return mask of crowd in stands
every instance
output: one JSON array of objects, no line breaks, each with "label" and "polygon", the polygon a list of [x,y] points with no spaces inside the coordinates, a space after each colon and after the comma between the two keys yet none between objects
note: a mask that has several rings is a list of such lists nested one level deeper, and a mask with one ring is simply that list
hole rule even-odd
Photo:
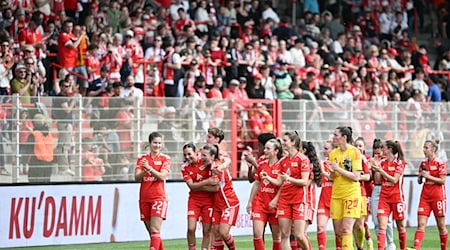
[{"label": "crowd in stands", "polygon": [[[450,66],[447,34],[449,17],[447,1],[393,0],[351,1],[327,1],[309,0],[299,1],[296,21],[289,17],[290,13],[278,11],[283,4],[279,1],[223,1],[217,0],[187,1],[175,0],[135,1],[127,0],[109,1],[43,0],[39,1],[25,0],[9,1],[3,0],[1,5],[0,32],[1,48],[0,95],[19,93],[22,103],[30,103],[36,95],[57,95],[60,91],[60,83],[52,77],[50,63],[60,64],[60,80],[66,79],[66,74],[75,73],[75,84],[70,87],[69,93],[90,96],[112,95],[108,88],[118,81],[126,89],[129,81],[135,82],[140,88],[133,91],[123,91],[122,95],[181,97],[205,93],[206,98],[231,98],[300,99],[303,91],[311,91],[316,99],[350,98],[357,100],[385,99],[406,101],[418,92],[423,101],[439,101],[448,99],[447,75],[431,74],[434,70],[448,70]],[[416,43],[417,31],[424,30],[424,9],[431,10],[430,16],[434,17],[436,41],[439,55],[435,65],[430,66],[428,56],[430,48]],[[243,87],[234,88],[234,83],[243,76],[248,83]],[[215,86],[219,91],[208,92]],[[221,86],[216,79],[221,78]]]},{"label": "crowd in stands", "polygon": [[[196,98],[201,105],[205,106],[204,100],[237,100],[254,99],[279,100],[309,99],[329,101],[331,106],[354,101],[374,101],[384,107],[391,101],[430,102],[449,101],[449,76],[441,73],[450,70],[450,48],[448,44],[449,24],[448,1],[394,0],[347,0],[343,1],[309,0],[297,1],[296,20],[292,18],[291,1],[227,0],[101,0],[0,0],[0,102],[9,102],[11,94],[18,93],[22,104],[34,104],[39,96],[100,97],[99,101],[92,102],[94,116],[101,118],[116,118],[129,121],[133,116],[127,101],[108,101],[109,97],[137,97],[142,105],[144,96],[175,97],[179,100],[172,103],[153,102],[157,105],[182,108],[182,97]],[[417,35],[427,29],[428,25],[433,28],[434,48],[416,43]],[[67,113],[53,114],[55,119],[65,121],[74,102],[70,98],[63,102],[52,103]],[[219,101],[209,112],[213,113],[210,126],[220,126],[223,116]],[[255,106],[267,120],[271,118],[264,105]],[[429,53],[432,49],[437,51],[436,63],[430,66]],[[126,110],[115,114],[101,109],[109,106]],[[429,25],[424,19],[425,9],[433,20]],[[52,71],[58,69],[58,76],[55,80]],[[201,109],[198,113],[200,120],[203,115]],[[271,121],[261,127],[270,127]]]}]

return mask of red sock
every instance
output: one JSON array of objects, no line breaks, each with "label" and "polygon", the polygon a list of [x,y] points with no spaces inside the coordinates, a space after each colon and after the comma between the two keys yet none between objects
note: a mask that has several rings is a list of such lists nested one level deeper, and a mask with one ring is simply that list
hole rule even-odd
[{"label": "red sock", "polygon": [[234,239],[232,235],[230,235],[230,236],[225,242],[225,243],[227,246],[229,250],[235,250],[236,246],[235,248],[235,244]]},{"label": "red sock", "polygon": [[378,235],[377,236],[378,246],[378,250],[384,250],[386,241],[386,230],[384,229],[379,229]]},{"label": "red sock", "polygon": [[422,230],[418,230],[415,232],[414,241],[414,247],[416,250],[420,250],[421,245],[423,241],[425,232]]},{"label": "red sock", "polygon": [[264,242],[262,238],[254,238],[253,240],[254,246],[254,250],[263,250],[265,249]]},{"label": "red sock", "polygon": [[196,244],[188,244],[188,249],[191,250],[196,250]]},{"label": "red sock", "polygon": [[214,249],[217,250],[224,250],[224,241],[222,240],[214,240],[213,245]]},{"label": "red sock", "polygon": [[400,249],[406,249],[407,241],[406,230],[405,230],[399,233],[399,241]]},{"label": "red sock", "polygon": [[154,232],[152,233],[151,233],[150,250],[160,250],[160,247],[162,243],[159,232]]},{"label": "red sock", "polygon": [[446,250],[448,245],[448,232],[444,232],[446,233],[440,235],[440,240],[441,250]]},{"label": "red sock", "polygon": [[296,239],[294,238],[292,239],[291,237],[290,244],[292,250],[297,250],[298,248],[298,243]]},{"label": "red sock", "polygon": [[319,250],[323,250],[326,249],[327,241],[327,237],[326,232],[319,232],[321,233],[317,233],[318,248]]},{"label": "red sock", "polygon": [[272,250],[280,250],[282,249],[281,244],[281,240],[273,240],[273,245]]},{"label": "red sock", "polygon": [[312,250],[312,247],[311,242],[306,232],[305,234],[305,238],[307,242],[307,244],[308,250]]},{"label": "red sock", "polygon": [[342,244],[341,240],[339,236],[335,236],[335,240],[336,250],[341,250],[342,248]]}]

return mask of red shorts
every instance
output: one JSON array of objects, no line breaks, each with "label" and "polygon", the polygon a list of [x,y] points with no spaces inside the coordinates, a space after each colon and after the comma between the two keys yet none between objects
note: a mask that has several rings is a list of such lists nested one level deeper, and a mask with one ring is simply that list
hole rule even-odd
[{"label": "red shorts", "polygon": [[272,225],[278,225],[278,219],[276,215],[276,210],[273,210],[273,212],[267,212],[267,210],[262,208],[254,207],[253,209],[252,207],[252,212],[251,219],[254,220],[262,221],[265,223],[267,222]]},{"label": "red shorts", "polygon": [[328,217],[329,219],[330,215],[330,200],[326,201],[324,199],[320,199],[317,208],[317,215],[324,215]]},{"label": "red shorts", "polygon": [[215,225],[222,224],[226,224],[230,225],[235,226],[239,213],[239,205],[229,208],[224,209],[226,210],[220,210],[214,209],[213,215],[212,222]]},{"label": "red shorts", "polygon": [[377,212],[377,216],[382,216],[389,217],[392,211],[393,215],[393,219],[396,220],[402,220],[406,219],[405,216],[406,204],[403,202],[389,202],[383,199],[380,199],[379,202]]},{"label": "red shorts", "polygon": [[210,224],[212,223],[213,210],[213,205],[209,202],[190,199],[188,201],[188,207],[187,214],[188,218],[193,218],[197,219],[201,218],[201,221],[205,223]]},{"label": "red shorts", "polygon": [[159,200],[157,201],[139,201],[140,212],[141,220],[144,221],[149,221],[151,217],[161,217],[162,219],[166,219],[168,208],[168,201]]},{"label": "red shorts", "polygon": [[432,210],[435,217],[445,217],[446,215],[446,208],[447,210],[446,204],[446,200],[432,201],[425,201],[421,199],[419,203],[418,210],[418,216],[424,216],[429,217]]},{"label": "red shorts", "polygon": [[277,213],[277,217],[280,218],[287,218],[293,220],[293,221],[298,220],[306,220],[306,215],[308,207],[306,203],[299,203],[293,204],[283,203],[279,203],[278,206]]}]

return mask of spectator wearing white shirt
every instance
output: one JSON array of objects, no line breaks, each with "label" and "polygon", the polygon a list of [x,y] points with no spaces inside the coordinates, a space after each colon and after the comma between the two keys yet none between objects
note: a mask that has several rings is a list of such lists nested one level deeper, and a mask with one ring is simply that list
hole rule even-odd
[{"label": "spectator wearing white shirt", "polygon": [[160,36],[156,36],[154,39],[153,44],[154,45],[146,49],[144,57],[145,60],[151,60],[155,63],[162,61],[165,56],[165,52],[163,48],[162,47],[162,37]]},{"label": "spectator wearing white shirt", "polygon": [[183,8],[186,13],[188,12],[189,8],[189,2],[184,0],[174,0],[169,9],[171,18],[173,22],[177,21],[179,19],[178,10],[179,8]]},{"label": "spectator wearing white shirt", "polygon": [[341,56],[342,55],[344,51],[343,49],[346,45],[346,38],[347,40],[345,33],[340,33],[337,38],[331,45],[330,50],[337,55]]},{"label": "spectator wearing white shirt", "polygon": [[262,65],[260,69],[262,78],[261,81],[261,85],[264,89],[265,90],[264,94],[264,98],[268,100],[274,100],[276,96],[276,88],[273,79],[270,75],[270,70],[266,65]]},{"label": "spectator wearing white shirt", "polygon": [[126,86],[121,92],[121,97],[132,97],[137,98],[138,101],[141,106],[143,103],[143,92],[141,89],[134,86],[135,82],[134,77],[131,75],[126,78]]},{"label": "spectator wearing white shirt", "polygon": [[394,14],[392,13],[391,6],[386,2],[388,1],[383,1],[383,10],[379,17],[379,27],[380,39],[381,41],[385,39],[390,40],[391,40],[391,36],[390,31],[391,25],[394,20]]},{"label": "spectator wearing white shirt", "polygon": [[401,12],[397,12],[396,11],[394,20],[391,23],[390,29],[390,33],[392,34],[394,41],[398,41],[403,39],[403,35],[402,34],[404,30],[408,31],[408,26],[407,21],[404,17],[403,13]]},{"label": "spectator wearing white shirt", "polygon": [[291,61],[286,61],[290,64],[297,66],[304,67],[305,65],[305,57],[303,53],[304,41],[302,38],[298,38],[295,40],[295,44],[290,50],[290,58],[287,59]]},{"label": "spectator wearing white shirt", "polygon": [[272,7],[272,3],[268,1],[266,1],[263,6],[264,10],[262,14],[263,20],[271,19],[274,21],[275,25],[279,23],[280,21],[280,19],[276,12],[274,11]]},{"label": "spectator wearing white shirt", "polygon": [[417,90],[421,91],[420,92],[423,96],[427,96],[428,94],[428,86],[425,81],[425,73],[423,69],[424,68],[416,68],[415,74],[415,78],[412,82],[412,89]]},{"label": "spectator wearing white shirt", "polygon": [[202,1],[201,1],[195,13],[195,20],[197,24],[196,27],[199,33],[206,34],[208,33],[208,23],[212,22],[211,21],[209,14],[207,10],[207,2],[204,0]]}]

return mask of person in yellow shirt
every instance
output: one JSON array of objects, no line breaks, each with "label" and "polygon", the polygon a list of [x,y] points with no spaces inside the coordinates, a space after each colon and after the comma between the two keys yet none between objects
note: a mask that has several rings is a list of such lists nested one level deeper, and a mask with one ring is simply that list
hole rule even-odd
[{"label": "person in yellow shirt", "polygon": [[352,145],[352,129],[349,127],[339,127],[335,129],[333,136],[333,144],[337,147],[330,152],[328,161],[330,168],[330,175],[333,180],[333,184],[331,202],[330,207],[331,215],[336,236],[341,242],[342,246],[341,250],[353,250],[353,238],[352,231],[355,219],[360,217],[361,209],[360,202],[362,202],[361,193],[361,189],[359,181],[362,171],[362,156],[359,150]]}]

